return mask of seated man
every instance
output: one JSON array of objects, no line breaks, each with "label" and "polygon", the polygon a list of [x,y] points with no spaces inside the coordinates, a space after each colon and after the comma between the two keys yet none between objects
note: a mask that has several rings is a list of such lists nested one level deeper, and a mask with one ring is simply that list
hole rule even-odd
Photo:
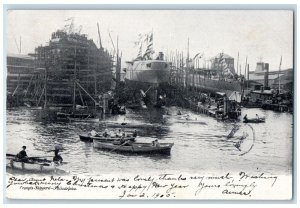
[{"label": "seated man", "polygon": [[137,136],[137,131],[135,129],[134,132],[132,135],[132,137],[136,138]]},{"label": "seated man", "polygon": [[124,134],[121,136],[120,143],[121,145],[125,143],[126,142]]},{"label": "seated man", "polygon": [[57,164],[62,163],[63,159],[58,153],[59,153],[59,149],[55,149],[54,153],[55,151],[55,156],[53,158],[53,162]]},{"label": "seated man", "polygon": [[246,121],[248,121],[247,114],[243,117],[244,121],[248,122]]},{"label": "seated man", "polygon": [[103,134],[103,137],[108,137],[110,135],[106,132],[108,131],[106,128]]},{"label": "seated man", "polygon": [[160,147],[160,145],[157,139],[154,141],[154,146],[156,147]]},{"label": "seated man", "polygon": [[121,137],[122,135],[121,130],[120,128],[116,134],[116,137]]},{"label": "seated man", "polygon": [[94,136],[99,136],[98,132],[94,130],[96,129],[94,128],[90,133],[91,136],[96,137]]},{"label": "seated man", "polygon": [[17,154],[17,158],[22,161],[24,162],[28,161],[28,157],[26,151],[25,152],[26,146],[22,146],[22,150]]}]

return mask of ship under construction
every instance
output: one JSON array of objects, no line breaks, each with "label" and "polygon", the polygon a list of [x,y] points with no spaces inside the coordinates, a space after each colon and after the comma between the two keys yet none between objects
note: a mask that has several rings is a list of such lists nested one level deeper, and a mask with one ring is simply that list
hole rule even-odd
[{"label": "ship under construction", "polygon": [[88,39],[86,35],[74,32],[70,32],[63,30],[58,30],[52,33],[50,41],[46,45],[37,47],[34,53],[30,55],[34,61],[34,70],[32,70],[30,79],[26,86],[25,93],[22,93],[25,105],[36,106],[40,106],[46,108],[64,108],[74,113],[77,108],[88,108],[91,106],[101,106],[100,98],[103,94],[111,89],[113,78],[113,59],[109,52],[102,47],[101,42],[99,47],[94,43],[92,39]]}]

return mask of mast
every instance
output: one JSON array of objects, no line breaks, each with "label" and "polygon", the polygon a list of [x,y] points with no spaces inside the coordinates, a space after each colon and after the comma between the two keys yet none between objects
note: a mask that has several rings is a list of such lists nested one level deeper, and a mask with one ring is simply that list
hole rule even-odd
[{"label": "mast", "polygon": [[100,49],[102,49],[101,35],[100,34],[99,23],[97,22],[98,33],[99,39]]},{"label": "mast", "polygon": [[187,48],[187,52],[186,67],[186,73],[185,82],[185,86],[188,87],[188,77],[189,63],[189,37],[188,39]]},{"label": "mast", "polygon": [[237,68],[236,66],[237,70],[237,74],[238,74],[239,68],[239,53],[238,51],[237,62]]},{"label": "mast", "polygon": [[120,66],[119,59],[119,46],[118,48],[119,44],[119,38],[117,35],[117,51],[116,58],[117,56],[116,65],[116,79],[118,84],[120,81],[120,69],[119,64]]},{"label": "mast", "polygon": [[76,100],[76,69],[77,65],[76,60],[76,43],[75,46],[75,58],[74,69],[74,73],[73,88],[73,113],[75,113],[76,107],[76,102],[75,104]]},{"label": "mast", "polygon": [[48,72],[47,67],[46,54],[46,50],[44,47],[43,51],[44,49],[44,56],[45,70],[45,80],[44,93],[45,97],[43,98],[45,98],[44,105],[44,109],[47,108],[47,77],[48,79],[47,74],[47,70]]},{"label": "mast", "polygon": [[245,86],[246,75],[247,63],[247,55],[246,58],[245,71],[244,76],[242,84],[242,97],[241,95],[242,99],[244,96],[244,92],[245,88],[244,90]]},{"label": "mast", "polygon": [[241,63],[239,66],[239,74],[241,77]]},{"label": "mast", "polygon": [[280,92],[280,74],[282,62],[282,56],[281,56],[279,68],[278,75],[278,83],[279,85],[278,84],[279,94]]},{"label": "mast", "polygon": [[247,67],[247,55],[246,58],[245,69],[244,76],[246,80],[246,75],[247,71],[246,73]]},{"label": "mast", "polygon": [[21,44],[21,35],[20,38],[20,52],[19,53],[21,54],[22,45]]},{"label": "mast", "polygon": [[247,90],[248,90],[249,76],[249,64],[247,64]]}]

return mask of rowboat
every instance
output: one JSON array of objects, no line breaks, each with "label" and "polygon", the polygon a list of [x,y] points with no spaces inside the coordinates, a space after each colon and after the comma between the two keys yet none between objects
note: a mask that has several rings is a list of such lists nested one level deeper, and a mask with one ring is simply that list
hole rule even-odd
[{"label": "rowboat", "polygon": [[125,143],[121,145],[114,142],[106,142],[95,140],[94,139],[93,144],[94,148],[98,148],[100,149],[107,150],[124,153],[144,154],[170,154],[172,146],[175,144],[173,143],[162,143],[161,142],[159,146],[154,146],[150,143],[139,143],[135,142],[128,145],[127,145],[126,141]]},{"label": "rowboat", "polygon": [[84,142],[93,142],[93,139],[94,137],[87,135],[79,135],[80,140]]},{"label": "rowboat", "polygon": [[248,119],[243,121],[243,123],[264,123],[265,122],[265,118],[261,118],[257,119],[258,118],[254,118],[252,119]]},{"label": "rowboat", "polygon": [[57,167],[61,166],[49,160],[38,158],[31,158],[26,161],[22,161],[16,158],[17,157],[7,156],[6,159],[6,167],[7,171],[14,173],[64,173],[66,172]]},{"label": "rowboat", "polygon": [[[120,139],[119,137],[105,137],[101,135],[95,136],[83,135],[79,135],[80,140],[84,142],[93,142],[95,140],[105,142],[112,142],[117,140],[121,140]],[[133,141],[136,139],[133,137],[128,137],[126,138],[125,139],[125,140],[129,140]]]}]

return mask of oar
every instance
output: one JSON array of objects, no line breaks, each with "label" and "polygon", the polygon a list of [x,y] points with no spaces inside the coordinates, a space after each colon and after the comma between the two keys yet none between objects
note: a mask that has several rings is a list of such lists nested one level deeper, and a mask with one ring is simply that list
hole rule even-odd
[{"label": "oar", "polygon": [[[54,152],[55,150],[56,149],[52,150],[48,150],[45,152]],[[58,150],[60,151],[67,150],[63,148],[62,148]]]},{"label": "oar", "polygon": [[31,157],[27,157],[30,158],[35,159],[35,158],[39,159],[40,158],[53,158],[55,156],[33,156]]},{"label": "oar", "polygon": [[[42,158],[50,157],[54,157],[52,156],[34,156],[32,157],[28,157],[28,159]],[[11,157],[16,157],[16,155],[12,154],[6,153],[6,156]]]},{"label": "oar", "polygon": [[110,153],[122,146],[128,143],[130,141],[127,141],[122,144],[118,146],[109,152]]},{"label": "oar", "polygon": [[234,126],[233,128],[227,137],[227,139],[232,138],[234,135],[239,129],[239,127],[238,126]]}]

